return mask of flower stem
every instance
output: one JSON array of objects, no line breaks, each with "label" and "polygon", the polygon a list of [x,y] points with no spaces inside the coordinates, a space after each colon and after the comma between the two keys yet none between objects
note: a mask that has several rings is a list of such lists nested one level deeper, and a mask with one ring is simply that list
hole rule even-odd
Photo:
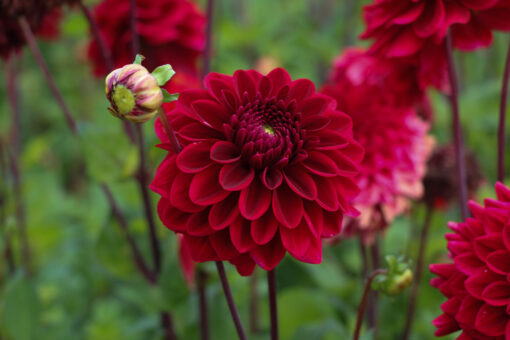
[{"label": "flower stem", "polygon": [[457,175],[459,183],[459,200],[462,219],[464,220],[468,217],[467,196],[467,188],[466,173],[463,146],[463,140],[459,109],[459,93],[456,70],[453,55],[453,49],[451,33],[449,30],[446,39],[446,50],[448,66],[448,71],[451,89],[451,95],[449,96],[452,109],[453,121],[453,129],[455,152],[456,159]]},{"label": "flower stem", "polygon": [[213,27],[214,5],[214,0],[207,0],[207,19],[205,37],[206,37],[205,46],[203,54],[202,76],[202,80],[210,71],[211,66],[212,44],[212,31]]},{"label": "flower stem", "polygon": [[387,271],[382,269],[375,269],[366,280],[363,294],[362,299],[358,308],[358,312],[356,326],[353,338],[353,340],[358,340],[360,335],[361,327],[364,314],[368,299],[369,293],[371,289],[371,284],[374,278],[379,275],[387,273]]},{"label": "flower stem", "polygon": [[133,60],[139,52],[140,48],[140,43],[139,36],[137,30],[137,21],[136,23],[137,17],[137,13],[136,0],[130,0],[130,26],[132,38],[132,54]]},{"label": "flower stem", "polygon": [[423,271],[428,234],[430,228],[433,212],[433,208],[431,205],[427,205],[426,209],[424,225],[423,225],[420,238],[420,242],[413,283],[406,316],[406,320],[402,338],[402,340],[406,340],[409,338],[412,327],[415,311],[420,285],[421,278]]},{"label": "flower stem", "polygon": [[279,336],[278,335],[278,323],[277,302],[276,279],[275,274],[275,270],[271,270],[267,272],[268,293],[269,295],[270,318],[271,330],[271,340],[278,340]]},{"label": "flower stem", "polygon": [[216,261],[217,270],[222,284],[223,289],[232,318],[240,340],[247,340],[246,335],[239,316],[231,291],[225,271],[223,263],[220,261]]},{"label": "flower stem", "polygon": [[161,315],[161,323],[165,333],[164,336],[164,340],[176,340],[177,338],[174,327],[173,321],[171,316],[170,313],[166,312],[162,312]]},{"label": "flower stem", "polygon": [[256,269],[250,277],[250,333],[255,334],[259,332],[259,305],[258,282],[258,272]]},{"label": "flower stem", "polygon": [[22,190],[22,180],[19,165],[19,158],[21,147],[21,117],[17,93],[16,75],[13,69],[12,59],[6,63],[7,91],[8,100],[11,112],[11,120],[12,124],[11,131],[11,139],[12,149],[6,151],[10,166],[10,170],[13,181],[13,185],[15,208],[15,212],[21,248],[21,257],[23,265],[27,275],[31,276],[32,272],[31,253],[27,231],[25,209]]},{"label": "flower stem", "polygon": [[201,340],[209,340],[209,327],[207,305],[207,298],[206,294],[207,280],[207,273],[203,270],[199,268],[197,272],[197,278],[199,298],[200,319],[201,329]]},{"label": "flower stem", "polygon": [[79,6],[86,18],[88,22],[94,36],[97,42],[98,46],[103,58],[104,63],[108,71],[111,72],[114,68],[114,64],[111,53],[106,43],[98,25],[94,17],[86,5],[82,1],[78,1]]},{"label": "flower stem", "polygon": [[113,213],[117,220],[125,236],[132,253],[133,259],[138,269],[147,280],[149,283],[154,284],[156,283],[156,278],[154,274],[150,270],[146,264],[143,258],[142,254],[128,228],[128,224],[126,219],[116,201],[110,189],[106,184],[102,184],[101,187],[106,196],[111,208]]},{"label": "flower stem", "polygon": [[145,149],[142,126],[139,124],[135,125],[139,149],[140,165],[138,175],[136,176],[141,194],[146,218],[149,229],[149,235],[154,265],[156,274],[159,274],[161,267],[161,252],[156,230],[152,206],[148,190],[148,178],[146,166],[146,156]]},{"label": "flower stem", "polygon": [[[377,328],[377,304],[378,296],[377,292],[373,292],[369,295],[368,308],[368,323],[370,328],[374,329],[374,338]],[[371,263],[371,270],[375,270],[380,267],[379,250],[379,240],[377,236],[373,242],[373,244],[369,247],[372,262]]]},{"label": "flower stem", "polygon": [[12,274],[15,272],[15,263],[12,250],[10,232],[7,230],[5,230],[6,215],[7,197],[6,192],[7,174],[7,162],[5,158],[4,143],[2,139],[0,139],[0,178],[1,182],[0,187],[0,230],[3,229],[4,241],[4,251],[3,255],[7,264],[9,273]]},{"label": "flower stem", "polygon": [[177,138],[175,132],[172,128],[164,111],[162,107],[160,107],[158,111],[158,114],[161,122],[166,133],[172,148],[173,152],[177,154],[181,151],[181,147]]},{"label": "flower stem", "polygon": [[508,93],[509,82],[510,76],[510,44],[509,46],[504,72],[501,96],[500,115],[498,135],[498,181],[503,182],[505,177],[505,150],[506,128],[506,116]]},{"label": "flower stem", "polygon": [[32,31],[28,22],[25,17],[19,17],[19,23],[20,27],[37,64],[42,71],[45,78],[52,93],[54,97],[61,109],[64,114],[66,121],[70,128],[73,134],[77,134],[78,132],[76,123],[61,93],[58,88],[52,75],[42,55]]}]

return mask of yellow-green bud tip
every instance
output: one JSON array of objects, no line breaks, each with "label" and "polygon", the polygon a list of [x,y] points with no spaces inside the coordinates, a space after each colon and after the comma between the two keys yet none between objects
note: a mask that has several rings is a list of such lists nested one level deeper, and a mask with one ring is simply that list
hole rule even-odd
[{"label": "yellow-green bud tip", "polygon": [[263,128],[265,132],[266,133],[272,136],[276,133],[275,132],[272,126],[268,125],[264,125]]},{"label": "yellow-green bud tip", "polygon": [[413,281],[413,275],[412,271],[408,268],[403,273],[399,275],[394,277],[391,283],[388,287],[387,292],[388,294],[393,296],[397,295],[401,293],[411,285]]}]

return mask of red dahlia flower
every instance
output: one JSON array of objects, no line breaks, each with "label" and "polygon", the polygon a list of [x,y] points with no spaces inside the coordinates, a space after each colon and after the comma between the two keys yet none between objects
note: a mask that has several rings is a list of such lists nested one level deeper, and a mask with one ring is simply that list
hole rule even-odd
[{"label": "red dahlia flower", "polygon": [[349,49],[346,54],[337,59],[335,72],[330,83],[324,86],[321,91],[337,100],[338,109],[348,113],[353,119],[354,138],[365,147],[365,155],[357,180],[361,192],[354,202],[361,213],[360,219],[349,224],[348,234],[354,232],[362,235],[365,242],[370,243],[378,231],[384,228],[397,216],[406,210],[410,199],[419,199],[423,192],[422,181],[425,171],[426,161],[433,144],[431,137],[427,136],[428,124],[422,121],[411,107],[410,97],[419,98],[420,93],[411,81],[404,82],[405,76],[399,73],[398,64],[392,65],[393,71],[390,75],[383,72],[386,68],[379,69],[376,62],[369,57]]},{"label": "red dahlia flower", "polygon": [[457,339],[492,340],[509,340],[510,334],[510,190],[501,183],[495,185],[497,199],[486,199],[483,207],[471,201],[469,207],[473,216],[460,223],[450,223],[449,226],[454,232],[447,235],[449,255],[454,261],[450,264],[436,264],[430,266],[430,271],[439,276],[431,281],[432,286],[438,288],[448,299],[441,307],[443,314],[434,320],[433,324],[437,327],[436,336],[441,336],[462,330],[461,334]]},{"label": "red dahlia flower", "polygon": [[[322,238],[339,234],[344,214],[355,215],[356,211],[349,203],[359,191],[353,180],[363,156],[363,149],[352,137],[352,121],[347,115],[334,109],[334,99],[316,93],[312,82],[303,78],[292,81],[285,70],[277,68],[265,76],[255,71],[236,71],[233,76],[211,73],[205,79],[206,90],[186,90],[181,93],[175,109],[167,114],[182,146],[180,154],[169,153],[158,169],[151,188],[162,196],[157,207],[160,218],[169,229],[182,234],[196,262],[226,260],[234,264],[242,275],[250,275],[256,263],[267,271],[275,268],[287,251],[298,260],[309,263],[320,263],[322,258]],[[170,150],[167,138],[158,120],[156,131],[161,140],[163,149]]]},{"label": "red dahlia flower", "polygon": [[[16,53],[25,45],[25,39],[22,31],[18,23],[18,19],[6,13],[6,11],[2,10],[0,12],[0,57],[7,60],[11,54]],[[27,19],[33,32],[39,37],[47,39],[52,39],[58,37],[58,26],[61,15],[60,9],[56,9],[52,10],[43,16],[37,15],[38,16],[27,17]]]},{"label": "red dahlia flower", "polygon": [[[170,64],[178,72],[184,72],[193,76],[197,75],[196,63],[199,56],[202,52],[205,40],[204,36],[205,18],[194,4],[187,0],[136,0],[137,19],[136,28],[141,41],[140,53],[146,57],[145,64],[150,71],[159,65]],[[94,14],[105,41],[112,54],[116,68],[132,62],[132,35],[130,29],[130,2],[123,0],[104,0],[94,9]],[[94,63],[94,73],[99,76],[107,75],[107,70],[96,40],[92,41],[89,47],[89,56]]]}]

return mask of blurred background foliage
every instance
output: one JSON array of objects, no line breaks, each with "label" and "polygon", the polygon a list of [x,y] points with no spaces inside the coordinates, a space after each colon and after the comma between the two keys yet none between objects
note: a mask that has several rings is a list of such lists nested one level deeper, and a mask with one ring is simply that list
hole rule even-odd
[{"label": "blurred background foliage", "polygon": [[[0,334],[2,338],[17,340],[42,339],[78,339],[99,340],[122,339],[162,339],[159,314],[164,309],[172,312],[180,339],[199,339],[198,298],[194,290],[187,287],[179,269],[175,236],[158,222],[158,233],[164,250],[163,273],[157,286],[149,286],[133,265],[128,247],[99,184],[106,181],[111,187],[129,221],[129,226],[146,258],[150,259],[150,247],[139,193],[132,176],[139,163],[138,151],[127,141],[120,123],[107,113],[103,82],[93,78],[85,56],[89,33],[87,22],[79,11],[66,10],[59,40],[39,44],[60,88],[79,123],[80,139],[73,137],[66,126],[61,113],[28,49],[15,61],[22,116],[20,170],[34,274],[30,278],[20,268],[20,251],[13,196],[13,180],[4,164],[0,185],[0,254],[4,253],[6,235],[12,238],[16,269],[11,273],[3,256],[0,261]],[[320,86],[334,57],[346,46],[367,44],[356,39],[362,31],[361,8],[368,1],[342,0],[218,0],[215,14],[213,70],[230,74],[237,69],[277,65],[287,68],[293,78],[308,77]],[[287,257],[277,269],[280,327],[282,340],[314,339],[346,339],[351,337],[356,319],[356,312],[363,288],[358,240],[345,240],[334,246],[325,246],[323,265],[306,265]],[[456,55],[461,81],[461,111],[466,143],[477,155],[489,185],[481,189],[479,197],[491,196],[496,169],[496,137],[501,77],[508,37],[497,34],[493,48],[475,53]],[[416,204],[409,215],[397,219],[383,240],[383,254],[416,256],[424,211],[423,205]],[[236,335],[213,264],[204,264],[209,284],[207,288],[212,339],[235,339]],[[427,272],[423,279],[412,340],[433,339],[431,320],[438,315],[444,298],[426,283],[432,276]],[[398,339],[403,326],[409,291],[395,298],[380,297],[378,339]],[[426,263],[447,261],[445,234],[447,220],[459,220],[458,210],[454,208],[434,214]],[[435,116],[433,132],[440,144],[451,141],[449,105],[441,94],[431,93]],[[241,277],[227,264],[231,284],[245,327],[249,329],[250,279]],[[264,273],[259,270],[256,275],[259,300],[259,329],[250,339],[268,339],[268,317],[267,291]],[[0,82],[0,135],[4,144],[8,138],[11,124],[5,82]],[[152,123],[143,125],[152,172],[165,154],[153,146],[157,143]],[[155,204],[158,196],[151,194]]]}]

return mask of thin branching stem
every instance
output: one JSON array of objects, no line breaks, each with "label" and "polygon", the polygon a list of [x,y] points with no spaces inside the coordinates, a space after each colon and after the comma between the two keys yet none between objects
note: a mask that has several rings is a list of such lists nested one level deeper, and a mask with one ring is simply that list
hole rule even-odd
[{"label": "thin branching stem", "polygon": [[508,101],[508,94],[510,75],[510,44],[509,46],[505,66],[501,93],[500,114],[498,134],[498,181],[503,182],[505,178],[505,153],[506,131],[506,113]]}]

